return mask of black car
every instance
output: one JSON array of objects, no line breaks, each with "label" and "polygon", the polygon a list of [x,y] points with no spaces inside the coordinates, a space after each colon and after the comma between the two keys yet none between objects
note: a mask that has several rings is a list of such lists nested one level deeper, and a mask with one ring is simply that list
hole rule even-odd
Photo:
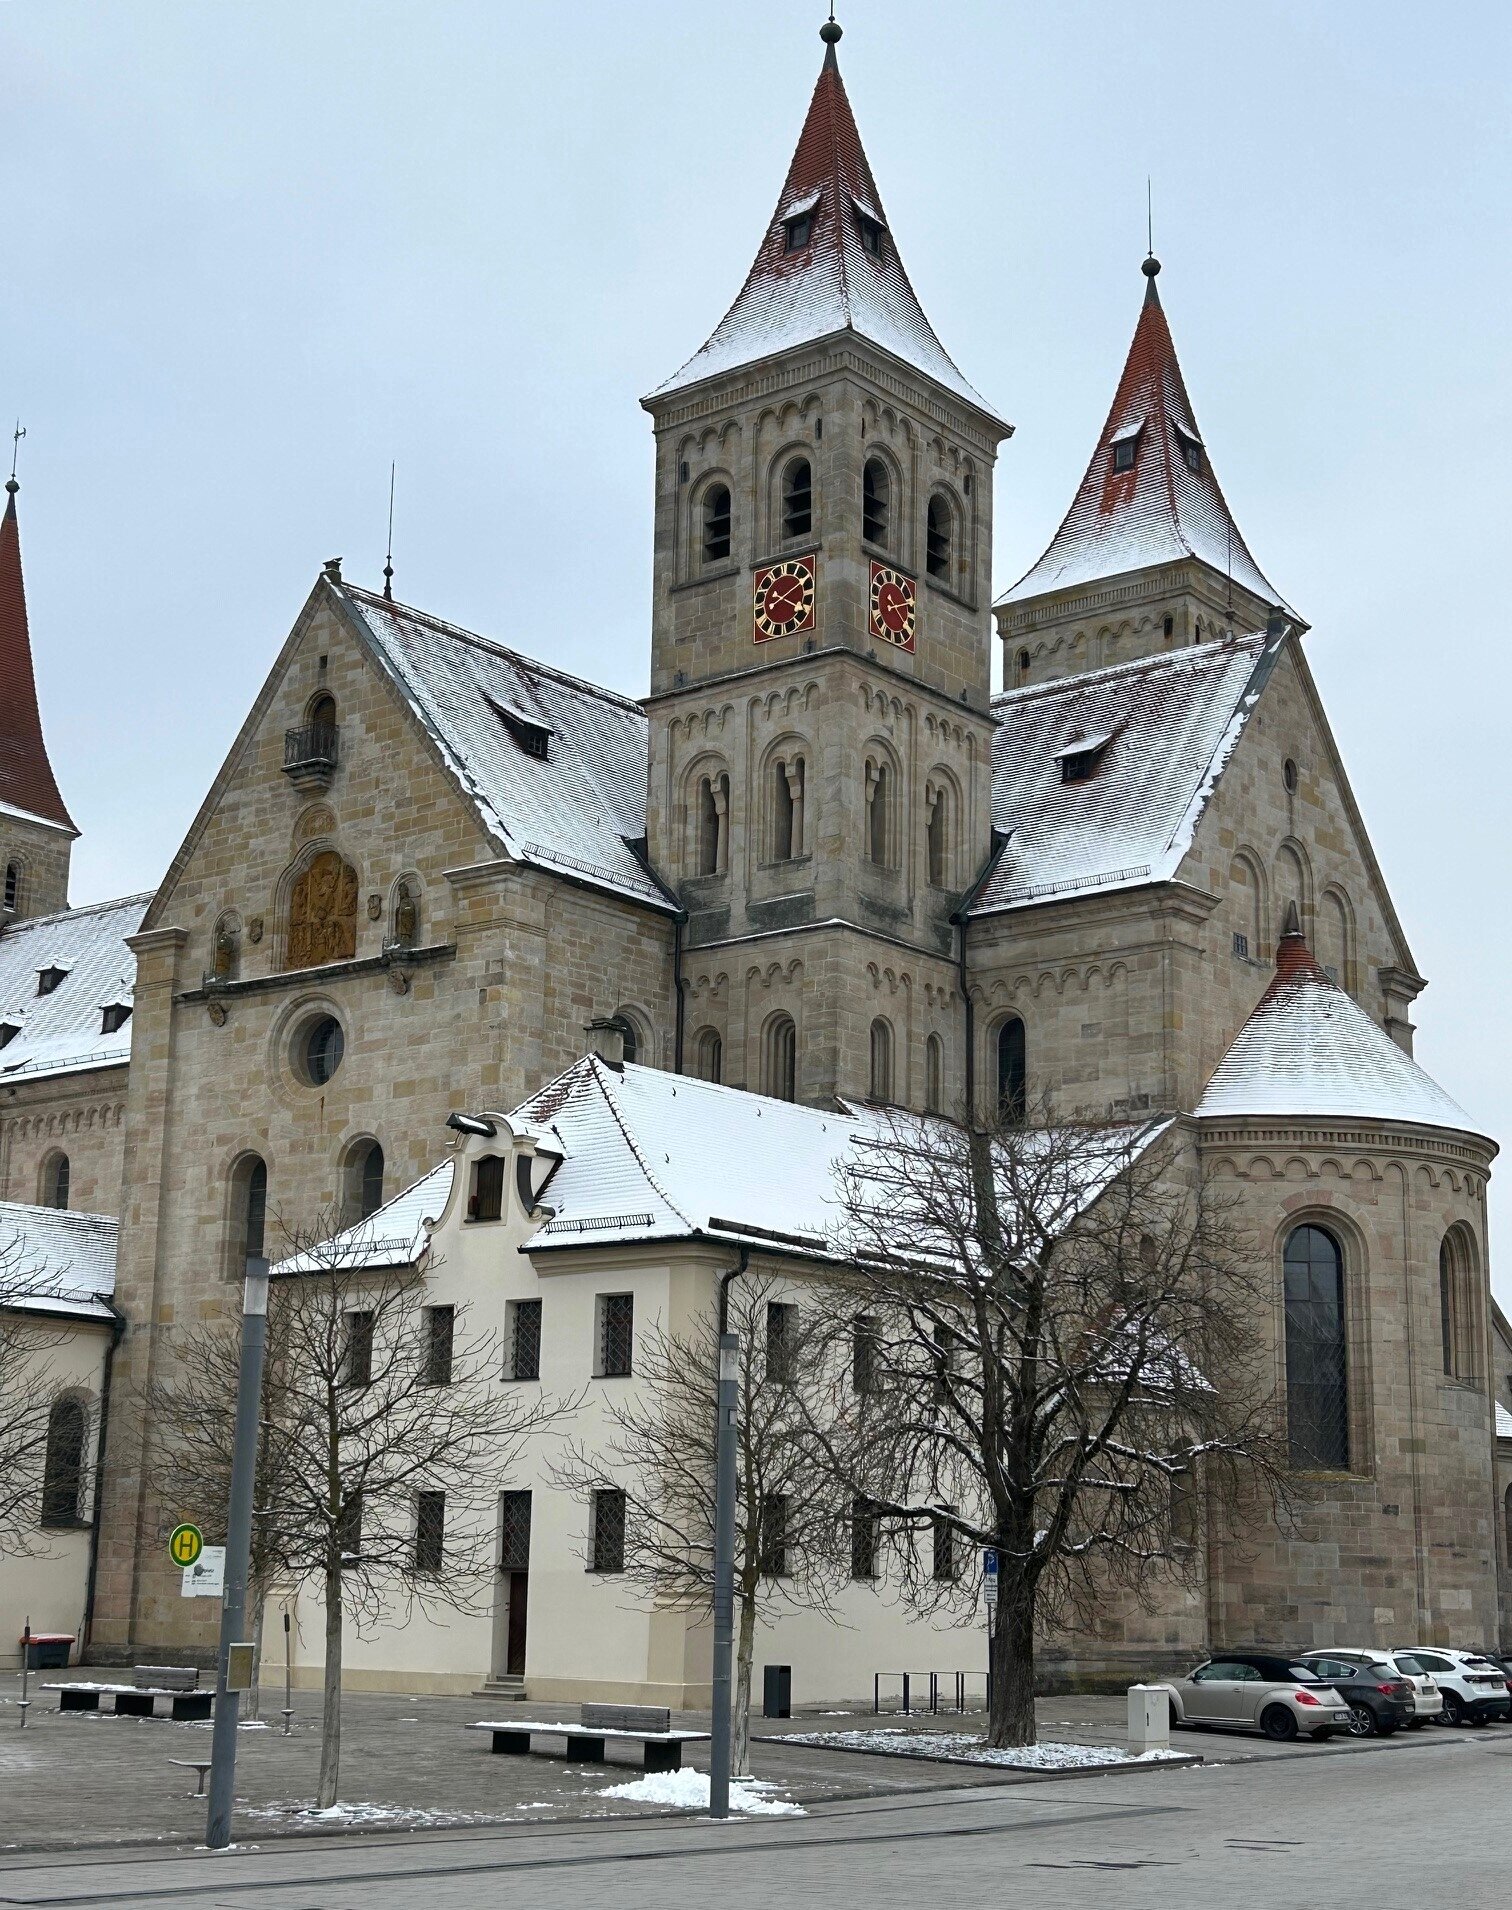
[{"label": "black car", "polygon": [[1304,1661],[1319,1677],[1326,1679],[1347,1703],[1351,1713],[1350,1733],[1357,1736],[1391,1736],[1399,1727],[1414,1723],[1416,1714],[1414,1688],[1410,1680],[1368,1652],[1339,1651],[1306,1653]]}]

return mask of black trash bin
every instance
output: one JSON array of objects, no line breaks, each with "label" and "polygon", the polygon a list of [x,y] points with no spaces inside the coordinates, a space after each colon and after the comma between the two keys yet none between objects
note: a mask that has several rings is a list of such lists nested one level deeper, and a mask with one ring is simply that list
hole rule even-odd
[{"label": "black trash bin", "polygon": [[771,1718],[791,1718],[791,1692],[792,1676],[791,1665],[768,1665],[763,1668],[763,1716]]}]

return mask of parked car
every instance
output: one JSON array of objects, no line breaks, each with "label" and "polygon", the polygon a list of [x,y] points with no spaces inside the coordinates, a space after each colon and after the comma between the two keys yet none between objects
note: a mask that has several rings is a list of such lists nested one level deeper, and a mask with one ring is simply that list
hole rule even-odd
[{"label": "parked car", "polygon": [[1196,1666],[1186,1677],[1166,1683],[1172,1725],[1257,1730],[1275,1741],[1287,1741],[1303,1735],[1320,1742],[1351,1728],[1352,1713],[1338,1692],[1303,1662],[1270,1652],[1240,1650],[1219,1654]]},{"label": "parked car", "polygon": [[1326,1679],[1347,1703],[1350,1713],[1349,1731],[1356,1736],[1391,1736],[1399,1727],[1415,1725],[1419,1716],[1414,1678],[1424,1674],[1404,1672],[1393,1661],[1393,1655],[1365,1649],[1340,1648],[1328,1651],[1314,1651],[1303,1654],[1300,1661],[1314,1676]]},{"label": "parked car", "polygon": [[1432,1673],[1439,1685],[1443,1700],[1442,1722],[1447,1725],[1480,1724],[1496,1719],[1506,1720],[1512,1710],[1512,1694],[1508,1691],[1507,1674],[1501,1664],[1482,1654],[1438,1647],[1409,1647],[1412,1656]]}]

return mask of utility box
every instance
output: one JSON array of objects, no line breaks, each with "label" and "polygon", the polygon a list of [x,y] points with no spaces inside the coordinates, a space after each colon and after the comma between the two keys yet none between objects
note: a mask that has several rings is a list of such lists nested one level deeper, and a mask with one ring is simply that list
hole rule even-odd
[{"label": "utility box", "polygon": [[1170,1716],[1168,1691],[1162,1686],[1137,1684],[1128,1688],[1128,1748],[1130,1755],[1138,1756],[1148,1751],[1170,1748]]},{"label": "utility box", "polygon": [[763,1668],[763,1716],[771,1718],[791,1718],[791,1692],[792,1676],[791,1665],[768,1665]]},{"label": "utility box", "polygon": [[53,1634],[32,1632],[25,1640],[28,1668],[33,1669],[54,1669],[65,1668],[69,1665],[71,1653],[75,1640],[72,1634]]}]

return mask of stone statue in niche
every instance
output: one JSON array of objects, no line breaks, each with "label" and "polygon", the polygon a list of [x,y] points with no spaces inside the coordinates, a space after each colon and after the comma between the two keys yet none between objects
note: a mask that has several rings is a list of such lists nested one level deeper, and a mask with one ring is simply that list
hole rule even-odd
[{"label": "stone statue in niche", "polygon": [[294,883],[290,903],[288,945],[286,967],[294,969],[321,965],[355,958],[358,881],[356,871],[334,850],[320,852]]},{"label": "stone statue in niche", "polygon": [[419,932],[419,913],[418,904],[407,881],[401,880],[396,891],[394,909],[394,943],[401,948],[413,948]]},{"label": "stone statue in niche", "polygon": [[212,973],[216,981],[229,981],[235,977],[237,967],[238,939],[235,931],[229,923],[223,921],[216,929],[213,946]]}]

